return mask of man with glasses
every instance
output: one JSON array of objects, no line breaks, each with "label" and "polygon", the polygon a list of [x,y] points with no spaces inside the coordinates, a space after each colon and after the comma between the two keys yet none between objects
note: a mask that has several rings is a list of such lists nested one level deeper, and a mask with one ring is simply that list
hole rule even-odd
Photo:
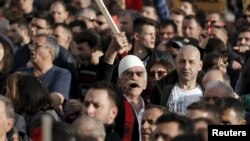
[{"label": "man with glasses", "polygon": [[34,67],[27,67],[19,69],[19,71],[27,73],[35,76],[41,79],[41,80],[45,85],[48,89],[51,94],[52,99],[55,105],[55,108],[60,111],[62,110],[61,107],[64,101],[65,100],[69,98],[69,94],[71,79],[71,75],[69,71],[65,69],[53,65],[53,61],[58,54],[59,52],[59,46],[56,39],[52,36],[45,34],[37,34],[33,39],[33,43],[29,46],[30,50],[30,59],[33,66]]}]

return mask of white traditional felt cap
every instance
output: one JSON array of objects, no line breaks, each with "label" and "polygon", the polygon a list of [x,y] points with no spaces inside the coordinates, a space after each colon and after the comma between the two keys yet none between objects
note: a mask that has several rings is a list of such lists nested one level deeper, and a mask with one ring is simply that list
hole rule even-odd
[{"label": "white traditional felt cap", "polygon": [[120,77],[123,72],[132,67],[140,66],[144,68],[145,70],[145,67],[143,63],[137,56],[133,55],[128,55],[123,58],[122,59],[119,64],[118,71],[118,76]]}]

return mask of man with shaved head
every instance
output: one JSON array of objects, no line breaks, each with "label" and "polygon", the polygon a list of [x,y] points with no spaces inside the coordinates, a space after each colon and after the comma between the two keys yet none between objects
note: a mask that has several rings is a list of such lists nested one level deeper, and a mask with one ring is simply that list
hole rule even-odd
[{"label": "man with shaved head", "polygon": [[159,104],[165,106],[172,112],[177,112],[182,114],[186,112],[186,109],[188,105],[194,102],[199,100],[202,95],[202,91],[198,79],[198,74],[202,67],[202,63],[200,59],[200,54],[199,50],[195,47],[191,45],[186,45],[181,48],[178,53],[175,64],[176,66],[176,70],[170,73],[159,81],[158,85],[154,88],[151,99],[151,102],[155,104]]},{"label": "man with shaved head", "polygon": [[211,70],[207,72],[204,76],[202,80],[202,87],[205,88],[208,82],[215,80],[223,81],[224,82],[228,84],[229,86],[230,84],[230,79],[228,75],[228,74],[221,72],[223,71],[217,70]]}]

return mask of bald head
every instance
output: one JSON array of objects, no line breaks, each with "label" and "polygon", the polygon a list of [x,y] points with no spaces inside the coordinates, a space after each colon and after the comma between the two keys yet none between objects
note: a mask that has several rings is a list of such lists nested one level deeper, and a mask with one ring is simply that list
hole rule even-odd
[{"label": "bald head", "polygon": [[181,57],[185,54],[191,54],[196,56],[199,61],[200,59],[200,51],[197,49],[198,48],[192,45],[184,45],[178,52],[177,59]]},{"label": "bald head", "polygon": [[196,83],[196,79],[199,71],[200,71],[202,67],[202,63],[200,59],[200,54],[199,50],[195,47],[191,45],[185,45],[187,46],[183,46],[179,51],[176,60],[176,68],[178,75],[179,83]]},{"label": "bald head", "polygon": [[216,80],[222,81],[228,84],[229,86],[230,84],[230,80],[227,78],[226,73],[225,75],[222,71],[218,70],[210,70],[212,71],[208,71],[204,76],[202,82],[202,86],[205,88],[208,82]]}]

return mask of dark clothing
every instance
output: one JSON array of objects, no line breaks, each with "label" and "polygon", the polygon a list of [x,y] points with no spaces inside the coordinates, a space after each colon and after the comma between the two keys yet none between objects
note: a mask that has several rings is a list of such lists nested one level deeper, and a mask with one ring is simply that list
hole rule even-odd
[{"label": "dark clothing", "polygon": [[[178,81],[178,75],[176,70],[174,70],[160,80],[153,89],[153,91],[151,95],[150,102],[153,104],[166,106],[166,104],[168,101],[172,90],[174,86]],[[202,75],[204,75],[200,72],[201,73],[198,73],[197,81],[200,85],[201,87],[202,81]]]},{"label": "dark clothing", "polygon": [[30,45],[28,44],[26,45],[25,45],[19,48],[16,52],[14,56],[14,61],[12,67],[12,72],[16,71],[17,69],[22,67],[26,67],[26,65],[30,59],[30,52],[28,46]]},{"label": "dark clothing", "polygon": [[79,92],[80,94],[78,98],[83,98],[85,95],[87,91],[92,84],[94,81],[95,83],[96,75],[98,70],[98,66],[96,65],[89,65],[87,66],[81,65],[78,70],[78,82],[80,91]]},{"label": "dark clothing", "polygon": [[122,141],[119,135],[114,131],[113,126],[114,125],[105,125],[105,129],[106,133],[105,141]]},{"label": "dark clothing", "polygon": [[[69,71],[65,69],[55,66],[54,66],[44,74],[43,75],[39,77],[45,86],[48,88],[49,92],[56,92],[61,93],[64,97],[66,99],[70,98],[69,97],[70,84],[71,80],[71,75]],[[27,68],[20,68],[19,71],[24,72],[28,74],[34,75],[34,68],[29,68],[25,67]]]},{"label": "dark clothing", "polygon": [[6,90],[6,81],[9,75],[9,73],[4,73],[0,72],[0,94],[5,94]]}]

